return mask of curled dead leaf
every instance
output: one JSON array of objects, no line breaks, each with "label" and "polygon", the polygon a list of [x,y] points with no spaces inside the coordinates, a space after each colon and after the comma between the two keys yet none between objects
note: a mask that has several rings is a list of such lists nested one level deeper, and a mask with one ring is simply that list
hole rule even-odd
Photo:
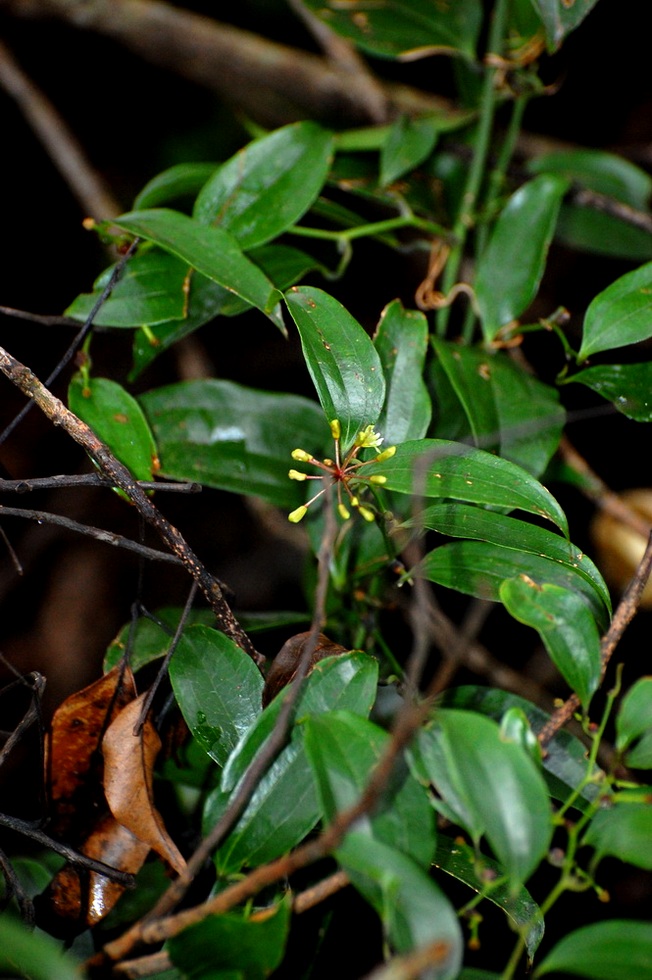
[{"label": "curled dead leaf", "polygon": [[[294,677],[310,633],[305,631],[288,639],[274,659],[268,671],[262,697],[263,708],[270,703],[279,691],[291,682]],[[345,648],[329,639],[325,634],[319,632],[316,646],[311,658],[308,672],[313,669],[316,663],[329,656],[337,656],[346,652]]]},{"label": "curled dead leaf", "polygon": [[152,722],[148,717],[139,734],[135,735],[134,730],[139,720],[145,695],[141,695],[124,708],[107,730],[102,743],[104,759],[104,792],[110,809],[115,819],[141,841],[153,849],[179,873],[183,872],[186,866],[185,860],[168,834],[153,801],[153,768],[161,746],[161,741]]}]

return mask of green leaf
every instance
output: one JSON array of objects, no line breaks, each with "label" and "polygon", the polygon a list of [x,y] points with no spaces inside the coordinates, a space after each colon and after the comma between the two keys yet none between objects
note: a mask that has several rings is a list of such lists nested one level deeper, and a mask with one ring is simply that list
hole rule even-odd
[{"label": "green leaf", "polygon": [[553,236],[561,201],[568,188],[568,181],[550,173],[533,178],[512,195],[499,217],[488,244],[479,261],[474,286],[485,338],[491,342],[502,327],[516,320],[527,308],[536,296],[545,267],[548,249]]},{"label": "green leaf", "polygon": [[652,730],[652,677],[647,676],[638,679],[627,692],[622,699],[615,719],[616,735],[615,747],[621,753],[632,745],[638,739]]},{"label": "green leaf", "polygon": [[451,904],[422,868],[401,852],[359,830],[348,833],[336,853],[337,860],[349,876],[355,886],[378,913],[391,945],[400,953],[435,943],[441,944],[441,960],[435,964],[437,980],[455,980],[459,973],[463,951],[463,939],[457,916]]},{"label": "green leaf", "polygon": [[274,907],[268,907],[252,914],[247,918],[235,913],[210,916],[168,940],[166,947],[172,961],[182,972],[186,980],[206,980],[224,976],[223,971],[234,971],[233,975],[246,980],[263,980],[279,966],[283,958],[290,926],[291,900],[285,899]]},{"label": "green leaf", "polygon": [[139,403],[119,383],[103,378],[85,378],[78,372],[72,379],[68,391],[68,403],[71,410],[90,426],[99,439],[106,443],[117,458],[129,469],[136,480],[150,481],[158,470],[157,444]]},{"label": "green leaf", "polygon": [[[150,326],[172,320],[178,321],[184,317],[185,299],[183,288],[188,270],[188,266],[172,255],[157,249],[148,248],[139,252],[130,259],[108,298],[103,303],[94,318],[95,326],[127,328]],[[79,295],[67,309],[65,315],[81,321],[86,320],[103,291],[114,270],[112,265],[95,281],[93,293]]]},{"label": "green leaf", "polygon": [[[366,719],[349,712],[331,712],[307,719],[305,723],[305,745],[326,819],[330,822],[340,813],[358,802],[376,765],[390,741],[390,735]],[[433,810],[423,789],[404,766],[395,770],[368,820],[361,827],[373,837],[390,845],[411,857],[426,869],[431,865],[436,839]]]},{"label": "green leaf", "polygon": [[615,154],[599,150],[586,149],[549,152],[530,160],[526,165],[527,171],[532,174],[552,173],[598,193],[614,198],[640,210],[647,209],[652,192],[652,177],[643,170],[624,158]]},{"label": "green leaf", "polygon": [[[587,749],[578,738],[563,730],[556,733],[548,744],[543,760],[544,774],[550,795],[564,804],[571,793],[584,781],[587,774]],[[510,708],[517,707],[523,710],[532,725],[533,731],[538,733],[550,719],[550,715],[520,696],[494,688],[471,685],[466,685],[446,691],[440,700],[443,706],[475,711],[500,722]],[[580,796],[574,804],[578,809],[586,810],[587,801],[593,801],[600,791],[597,781],[584,785]],[[597,769],[595,775],[600,775]]]},{"label": "green leaf", "polygon": [[638,262],[649,261],[652,256],[652,235],[646,230],[632,225],[610,213],[598,211],[593,208],[581,206],[573,202],[562,204],[555,233],[556,240],[573,249]]},{"label": "green leaf", "polygon": [[650,803],[616,802],[611,808],[598,811],[593,818],[581,844],[595,848],[595,863],[605,857],[612,857],[648,871],[652,871],[652,807]]},{"label": "green leaf", "polygon": [[223,765],[238,742],[260,716],[263,681],[261,673],[247,654],[223,633],[202,625],[193,625],[184,630],[170,663],[169,674],[176,700],[193,736],[219,765]]},{"label": "green leaf", "polygon": [[568,973],[593,980],[622,980],[626,977],[635,977],[639,980],[652,980],[652,924],[643,921],[621,920],[606,920],[582,927],[567,935],[556,945],[534,972],[535,979],[551,972]]},{"label": "green leaf", "polygon": [[62,945],[40,930],[35,931],[5,911],[0,917],[0,967],[10,975],[26,976],[34,980],[79,980],[80,974],[80,964],[73,956],[63,950]]},{"label": "green leaf", "polygon": [[504,580],[525,575],[539,585],[546,583],[558,586],[576,593],[580,596],[601,628],[607,625],[604,603],[592,584],[573,570],[547,558],[479,541],[460,541],[441,546],[428,553],[419,564],[410,570],[410,575],[418,575],[444,586],[466,594],[493,601],[501,601],[500,588]]},{"label": "green leaf", "polygon": [[611,611],[610,595],[603,578],[593,562],[566,539],[546,529],[511,517],[464,504],[444,503],[426,508],[413,518],[403,522],[405,527],[417,526],[437,531],[448,536],[466,538],[484,541],[517,551],[537,555],[560,563],[584,578],[593,585],[602,600],[607,611]]},{"label": "green leaf", "polygon": [[432,117],[423,117],[412,119],[406,116],[399,116],[390,129],[386,140],[382,146],[380,160],[380,184],[385,187],[395,181],[407,172],[413,170],[431,155],[436,143],[438,134],[436,119]]},{"label": "green leaf", "polygon": [[[130,375],[131,381],[157,357],[176,342],[218,316],[232,317],[252,308],[249,303],[183,264],[185,286],[190,292],[183,294],[186,306],[184,318],[150,326],[148,331],[137,331],[134,336],[133,355],[134,367]],[[284,290],[302,278],[307,272],[322,268],[321,264],[306,253],[287,245],[273,244],[253,249],[248,256],[280,290]],[[170,261],[179,262],[171,256],[166,256]]]},{"label": "green leaf", "polygon": [[134,235],[154,242],[163,249],[175,255],[204,275],[265,313],[281,331],[285,330],[278,301],[278,292],[260,269],[243,254],[234,238],[221,228],[205,227],[198,222],[176,211],[161,208],[128,213],[115,220],[114,224]]},{"label": "green leaf", "polygon": [[545,28],[548,50],[552,52],[558,49],[566,36],[578,26],[594,6],[597,0],[574,0],[570,4],[565,0],[532,0]]},{"label": "green leaf", "polygon": [[503,457],[523,467],[536,476],[543,472],[558,446],[565,421],[565,412],[560,405],[557,391],[522,370],[503,353],[489,354],[479,349],[452,344],[437,338],[432,338],[432,343],[441,366],[469,422],[470,431],[477,446],[486,449],[494,449]]},{"label": "green leaf", "polygon": [[502,583],[499,590],[500,598],[510,614],[519,621],[536,629],[550,657],[570,687],[578,696],[585,710],[599,684],[601,667],[600,652],[600,637],[595,620],[583,599],[577,594],[563,587],[545,582],[540,586],[523,574]]},{"label": "green leaf", "polygon": [[582,343],[579,355],[580,362],[598,352],[637,343],[652,337],[652,261],[637,269],[622,276],[594,298],[585,315]]},{"label": "green leaf", "polygon": [[[477,847],[480,836],[485,836],[494,853],[508,875],[510,892],[514,895],[537,866],[549,847],[553,829],[551,811],[545,783],[535,763],[520,746],[502,739],[499,726],[490,719],[472,712],[453,709],[441,709],[436,712],[432,727],[418,733],[415,749],[422,769],[440,792],[444,800],[452,805],[459,799],[464,804],[459,815]],[[454,800],[445,799],[447,785],[454,789]]]},{"label": "green leaf", "polygon": [[167,169],[150,180],[135,198],[133,210],[142,210],[157,207],[164,203],[169,203],[182,197],[195,196],[214,173],[218,165],[214,163],[199,162],[201,163],[184,163],[175,165]]},{"label": "green leaf", "polygon": [[[525,887],[521,887],[514,896],[504,884],[488,886],[488,882],[500,878],[503,872],[501,866],[484,855],[478,856],[476,852],[466,844],[440,837],[434,861],[435,866],[460,881],[478,893],[483,893],[487,900],[501,908],[510,920],[513,930],[523,933],[529,959],[533,958],[544,934],[544,921],[540,908],[533,900]],[[483,872],[488,875],[483,878]]]},{"label": "green leaf", "polygon": [[383,309],[373,342],[379,356],[386,383],[385,401],[377,426],[388,446],[411,439],[419,439],[425,435],[431,418],[431,407],[430,398],[423,377],[423,372],[427,347],[428,326],[424,314],[418,311],[405,310],[399,300],[394,300]]},{"label": "green leaf", "polygon": [[579,382],[613,403],[614,407],[627,417],[640,422],[652,422],[652,361],[647,363],[599,365],[587,368],[569,377],[567,382]]},{"label": "green leaf", "polygon": [[[134,629],[130,621],[123,627],[107,649],[103,666],[105,674],[118,664],[129,647],[129,662],[131,669],[135,672],[149,663],[166,655],[183,612],[182,607],[165,607],[156,611],[155,619],[148,616],[141,616],[137,621]],[[208,626],[215,625],[215,616],[211,609],[192,609],[187,616],[186,627],[198,623]]]},{"label": "green leaf", "polygon": [[315,403],[299,396],[261,392],[229,382],[209,379],[181,383],[158,388],[141,396],[140,400],[156,435],[161,459],[161,473],[173,479],[194,480],[217,488],[259,496],[285,509],[303,504],[302,487],[288,478],[292,451],[299,444],[308,451],[318,452],[331,439],[321,411]]},{"label": "green leaf", "polygon": [[412,60],[442,50],[473,59],[483,16],[482,7],[478,0],[457,0],[453,6],[439,7],[428,0],[382,0],[371,5],[365,0],[350,0],[344,8],[337,0],[307,0],[306,6],[327,23],[334,31],[353,41],[363,49],[377,56]]},{"label": "green leaf", "polygon": [[305,360],[327,420],[338,419],[341,423],[343,451],[349,448],[358,432],[367,426],[376,424],[385,399],[385,383],[380,359],[370,338],[360,325],[337,300],[322,290],[311,287],[293,287],[286,295],[286,303],[299,332]]},{"label": "green leaf", "polygon": [[274,239],[298,221],[318,196],[327,177],[334,150],[333,135],[313,122],[303,121],[286,126],[251,142],[217,170],[201,191],[195,204],[194,218],[202,224],[218,224],[229,231],[245,250]]},{"label": "green leaf", "polygon": [[388,478],[385,486],[388,490],[431,497],[441,497],[511,509],[520,509],[549,519],[567,535],[567,521],[561,507],[547,489],[520,467],[490,453],[448,440],[423,439],[410,441],[399,445],[393,458],[379,463],[374,462],[365,467],[365,475],[381,474]]}]

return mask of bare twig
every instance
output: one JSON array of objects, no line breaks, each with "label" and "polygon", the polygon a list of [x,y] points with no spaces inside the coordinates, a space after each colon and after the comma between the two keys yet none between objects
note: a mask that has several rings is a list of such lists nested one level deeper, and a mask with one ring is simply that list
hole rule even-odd
[{"label": "bare twig", "polygon": [[[0,478],[0,492],[15,492],[19,494],[36,490],[68,488],[78,488],[84,486],[112,488],[112,483],[108,478],[99,473],[87,473],[89,474],[71,475],[65,474],[39,478],[30,478],[13,480]],[[158,481],[136,481],[142,490],[154,490],[166,492],[187,493],[199,493],[203,489],[200,483],[177,483]]]},{"label": "bare twig", "polygon": [[110,194],[100,176],[91,166],[82,148],[64,120],[50,101],[21,69],[6,46],[0,40],[0,83],[14,99],[71,190],[80,203],[85,214],[99,220],[115,218],[122,210]]},{"label": "bare twig", "polygon": [[387,963],[379,967],[368,974],[365,980],[415,980],[425,974],[429,967],[443,966],[450,954],[450,946],[441,940],[437,940],[402,956],[395,956]]},{"label": "bare twig", "polygon": [[60,425],[91,457],[98,467],[109,479],[113,485],[123,490],[145,521],[153,526],[170,549],[181,561],[202,590],[215,614],[218,627],[229,636],[260,666],[264,659],[256,650],[231,611],[218,581],[205,567],[190,548],[181,534],[159,511],[128,470],[95,435],[88,425],[76,416],[40,382],[32,372],[0,347],[0,370],[28,397],[34,401],[55,425]]}]

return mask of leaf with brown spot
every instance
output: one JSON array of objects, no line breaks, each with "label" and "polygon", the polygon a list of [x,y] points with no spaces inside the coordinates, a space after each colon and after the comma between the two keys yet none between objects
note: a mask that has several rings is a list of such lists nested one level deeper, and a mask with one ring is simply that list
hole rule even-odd
[{"label": "leaf with brown spot", "polygon": [[[291,682],[295,675],[306,643],[311,632],[303,632],[289,638],[274,659],[267,675],[262,697],[263,707],[267,706],[280,690]],[[345,648],[331,640],[322,633],[318,633],[317,642],[309,664],[308,673],[312,670],[317,662],[329,656],[337,656],[347,652]]]},{"label": "leaf with brown spot", "polygon": [[147,844],[169,863],[176,872],[182,873],[186,866],[185,861],[165,829],[163,822],[153,803],[153,767],[161,746],[161,741],[149,716],[138,736],[133,733],[139,721],[145,695],[143,694],[124,708],[107,730],[102,743],[104,759],[104,791],[111,811],[118,822],[128,829],[141,841]]}]

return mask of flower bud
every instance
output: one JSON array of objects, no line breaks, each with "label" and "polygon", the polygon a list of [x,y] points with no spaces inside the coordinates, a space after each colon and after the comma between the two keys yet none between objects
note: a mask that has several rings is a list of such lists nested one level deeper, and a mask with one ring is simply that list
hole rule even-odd
[{"label": "flower bud", "polygon": [[387,483],[387,477],[379,474],[380,475],[373,475],[369,478],[369,482],[375,485],[383,485]]},{"label": "flower bud", "polygon": [[375,514],[368,508],[364,506],[359,506],[358,510],[361,515],[367,522],[371,522],[375,521]]},{"label": "flower bud", "polygon": [[340,516],[344,520],[348,520],[350,517],[350,513],[343,503],[339,503],[337,508]]},{"label": "flower bud", "polygon": [[300,482],[304,481],[308,479],[307,475],[301,472],[294,469],[290,469],[288,473],[288,477],[293,480],[299,481]]},{"label": "flower bud", "polygon": [[338,419],[335,419],[330,422],[330,427],[333,439],[335,440],[339,440],[341,436],[341,427],[340,423]]},{"label": "flower bud", "polygon": [[310,454],[305,451],[301,449],[296,449],[292,451],[291,456],[294,460],[302,462],[307,463],[311,462],[312,458]]},{"label": "flower bud", "polygon": [[397,446],[389,446],[385,450],[378,454],[374,462],[382,462],[391,458],[395,455]]},{"label": "flower bud", "polygon": [[299,523],[303,519],[306,514],[308,509],[306,505],[302,505],[293,511],[288,515],[288,520],[293,523]]}]

